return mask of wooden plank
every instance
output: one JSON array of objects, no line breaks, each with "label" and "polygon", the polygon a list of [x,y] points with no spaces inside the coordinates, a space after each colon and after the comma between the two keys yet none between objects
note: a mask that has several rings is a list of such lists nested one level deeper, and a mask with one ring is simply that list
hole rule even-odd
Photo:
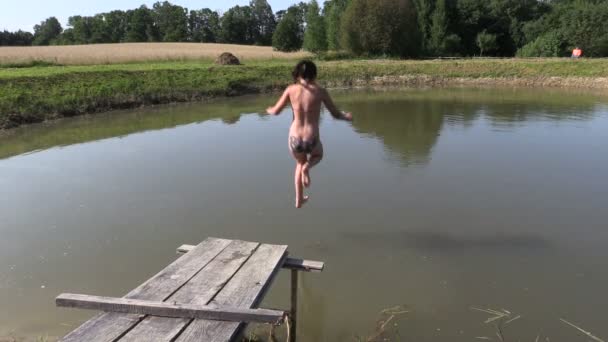
[{"label": "wooden plank", "polygon": [[[150,279],[127,294],[124,298],[163,301],[192,278],[230,244],[231,240],[208,238],[200,244],[189,253],[181,257]],[[91,342],[110,342],[115,340],[141,321],[142,317],[138,315],[115,313],[103,313],[91,319],[64,337],[61,341],[68,342],[84,341]]]},{"label": "wooden plank", "polygon": [[322,272],[324,269],[324,262],[318,261],[307,260],[292,258],[287,258],[283,266],[285,268],[293,270],[311,272]]},{"label": "wooden plank", "polygon": [[178,304],[174,304],[163,302],[138,300],[122,298],[97,296],[78,294],[62,294],[56,298],[56,305],[60,307],[66,307],[114,312],[177,318],[205,319],[238,322],[280,323],[285,314],[283,311],[264,309],[252,309],[221,307],[217,307],[206,305]]},{"label": "wooden plank", "polygon": [[[313,272],[320,272],[324,270],[324,262],[318,261],[306,260],[288,257],[283,264],[283,268],[291,269],[295,269],[300,271]],[[187,253],[196,246],[190,245],[185,244],[177,248],[177,254],[183,254]]]},{"label": "wooden plank", "polygon": [[[187,304],[204,305],[209,303],[251,256],[258,247],[259,243],[239,241],[234,241],[198,274],[168,299],[168,303],[174,302]],[[181,318],[166,318],[150,316],[145,319],[143,324],[138,325],[119,341],[124,342],[147,341],[172,341],[193,320]]]},{"label": "wooden plank", "polygon": [[[256,307],[263,298],[286,257],[287,251],[287,246],[281,246],[262,244],[231,280],[218,294],[211,303],[213,305],[249,308]],[[208,342],[229,341],[235,337],[243,326],[242,323],[211,321],[207,320],[194,320],[175,341],[184,342],[204,341]]]}]

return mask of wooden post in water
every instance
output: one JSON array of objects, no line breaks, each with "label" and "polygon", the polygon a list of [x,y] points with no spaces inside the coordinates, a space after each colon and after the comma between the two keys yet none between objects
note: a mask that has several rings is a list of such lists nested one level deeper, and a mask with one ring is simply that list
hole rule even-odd
[{"label": "wooden post in water", "polygon": [[297,310],[298,302],[297,298],[298,292],[298,271],[292,268],[291,273],[291,302],[290,321],[291,325],[290,326],[290,342],[296,342],[297,326]]}]

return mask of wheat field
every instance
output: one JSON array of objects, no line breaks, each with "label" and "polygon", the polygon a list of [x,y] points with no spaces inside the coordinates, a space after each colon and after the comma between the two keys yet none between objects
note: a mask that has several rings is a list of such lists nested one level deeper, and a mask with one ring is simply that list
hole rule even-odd
[{"label": "wheat field", "polygon": [[168,61],[214,59],[224,52],[229,52],[237,56],[241,61],[267,59],[295,59],[310,56],[305,52],[286,53],[275,51],[270,47],[224,44],[200,43],[122,43],[116,44],[78,45],[58,46],[8,47],[0,47],[0,64],[25,64],[35,62],[45,62],[64,65],[88,65],[156,61]]}]

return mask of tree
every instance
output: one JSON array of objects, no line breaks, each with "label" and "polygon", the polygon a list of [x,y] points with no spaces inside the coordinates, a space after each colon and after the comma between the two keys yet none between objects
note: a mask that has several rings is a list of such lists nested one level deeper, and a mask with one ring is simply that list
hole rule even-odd
[{"label": "tree", "polygon": [[316,0],[312,0],[309,4],[306,17],[306,27],[303,44],[305,50],[316,53],[328,50],[327,49],[327,39],[324,18],[319,14],[320,10]]},{"label": "tree", "polygon": [[568,55],[574,47],[578,46],[583,49],[585,56],[599,57],[608,55],[608,17],[608,1],[579,0],[577,1],[562,1],[551,3],[551,10],[538,20],[525,25],[523,31],[529,43],[520,50],[519,55],[553,55],[564,56]]},{"label": "tree", "polygon": [[154,20],[162,41],[169,42],[178,42],[187,41],[188,35],[188,14],[187,9],[170,3],[167,1],[161,2],[156,2],[153,6]]},{"label": "tree", "polygon": [[10,32],[5,30],[0,32],[0,46],[27,46],[32,45],[33,36],[30,32],[26,32],[21,30],[14,32]]},{"label": "tree", "polygon": [[63,30],[61,25],[56,17],[50,17],[44,21],[34,27],[34,36],[33,45],[49,45],[54,39],[58,38]]},{"label": "tree", "polygon": [[342,25],[343,36],[342,45],[356,55],[387,55],[405,57],[416,56],[420,54],[420,38],[415,9],[410,0],[353,0],[344,15]]},{"label": "tree", "polygon": [[152,11],[143,5],[137,9],[127,12],[127,28],[125,41],[130,42],[136,42],[159,41],[159,32],[155,26]]},{"label": "tree", "polygon": [[272,37],[277,24],[271,7],[266,0],[250,0],[250,6],[253,18],[252,19],[254,27],[254,43],[257,45],[272,45]]},{"label": "tree", "polygon": [[287,52],[301,50],[303,41],[300,30],[301,30],[300,23],[300,9],[296,6],[291,6],[284,14],[278,24],[273,36],[273,47],[275,50]]},{"label": "tree", "polygon": [[430,49],[434,54],[439,55],[443,54],[445,51],[445,39],[448,33],[448,28],[446,8],[446,0],[437,0],[437,2],[434,10],[432,16],[430,31],[430,45]]},{"label": "tree", "polygon": [[196,10],[190,11],[188,26],[190,40],[196,42],[210,42],[214,43],[218,41],[220,32],[220,18],[218,13],[207,8],[204,9],[195,11]]},{"label": "tree", "polygon": [[351,0],[330,0],[326,2],[324,8],[324,14],[327,38],[327,46],[329,50],[337,51],[341,49],[340,40],[341,42],[341,18],[346,10]]},{"label": "tree", "polygon": [[240,6],[231,7],[221,18],[221,34],[220,34],[222,42],[236,44],[253,44],[255,40],[255,29],[253,23],[253,17],[251,9],[249,6]]},{"label": "tree", "polygon": [[480,50],[480,56],[483,56],[484,52],[495,50],[498,47],[496,39],[496,35],[488,33],[484,31],[478,34],[476,39],[477,45]]},{"label": "tree", "polygon": [[476,39],[478,33],[489,29],[495,22],[495,18],[492,17],[488,1],[472,0],[458,0],[457,5],[457,22],[455,26],[455,33],[459,35],[462,39],[462,45],[460,51],[463,55],[473,55],[477,53],[478,49]]},{"label": "tree", "polygon": [[127,21],[126,14],[124,11],[116,10],[105,14],[104,17],[107,24],[109,36],[109,42],[114,43],[118,43],[124,41],[126,34],[128,22]]},{"label": "tree", "polygon": [[421,43],[421,48],[424,53],[432,52],[431,43],[431,31],[433,10],[434,0],[414,0],[414,4],[416,8],[417,15],[418,27],[420,33]]}]

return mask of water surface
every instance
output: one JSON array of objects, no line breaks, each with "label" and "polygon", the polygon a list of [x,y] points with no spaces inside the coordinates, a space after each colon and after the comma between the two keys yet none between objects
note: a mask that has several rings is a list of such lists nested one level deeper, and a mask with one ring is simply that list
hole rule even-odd
[{"label": "water surface", "polygon": [[[275,98],[248,97],[191,105],[168,106],[71,119],[4,132],[0,138],[0,338],[11,335],[29,338],[62,336],[92,315],[88,312],[54,308],[53,297],[62,292],[121,296],[175,259],[174,248],[183,243],[196,243],[210,236],[289,244],[291,255],[327,261],[326,272],[301,277],[301,341],[353,341],[358,336],[372,336],[381,310],[403,304],[409,312],[396,318],[388,326],[395,341],[472,341],[485,336],[497,340],[494,326],[483,322],[490,316],[471,307],[508,311],[523,316],[503,328],[508,341],[534,341],[538,333],[552,341],[586,341],[584,336],[559,321],[562,317],[607,340],[608,276],[608,180],[608,97],[562,91],[494,89],[427,89],[334,91],[338,103],[355,114],[354,124],[336,121],[324,113],[321,128],[326,157],[312,173],[311,202],[302,210],[293,209],[293,162],[287,152],[287,131],[291,119],[289,109],[277,118],[259,115]],[[288,308],[288,276],[281,274],[264,305]]]}]

